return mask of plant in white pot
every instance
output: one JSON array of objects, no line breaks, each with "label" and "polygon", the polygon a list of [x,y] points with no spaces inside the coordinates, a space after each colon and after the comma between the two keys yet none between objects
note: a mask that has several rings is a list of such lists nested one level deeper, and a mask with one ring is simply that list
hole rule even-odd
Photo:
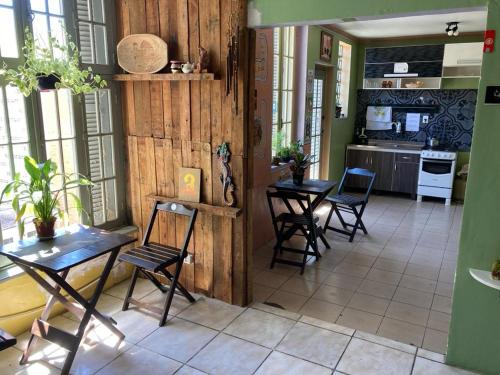
[{"label": "plant in white pot", "polygon": [[78,196],[67,190],[81,186],[89,187],[93,184],[84,177],[78,174],[68,174],[58,173],[56,164],[49,159],[43,163],[39,163],[31,157],[25,156],[24,163],[27,177],[22,177],[19,172],[15,175],[13,180],[6,185],[0,196],[0,203],[10,199],[18,223],[20,239],[24,237],[25,220],[32,216],[39,240],[48,240],[53,238],[55,234],[54,228],[57,218],[64,219],[64,212],[61,208],[61,197],[65,190],[68,197],[73,200],[75,208],[78,212],[84,212],[81,202]]},{"label": "plant in white pot", "polygon": [[99,88],[104,88],[108,83],[97,74],[94,74],[91,68],[81,69],[80,64],[80,54],[76,45],[65,31],[65,43],[59,42],[56,38],[50,37],[47,46],[43,46],[35,42],[34,37],[27,27],[25,33],[25,43],[23,47],[24,63],[15,69],[8,69],[5,63],[0,73],[8,83],[18,88],[24,96],[29,96],[35,89],[40,89],[41,91],[62,88],[70,89],[74,95],[90,93]]}]

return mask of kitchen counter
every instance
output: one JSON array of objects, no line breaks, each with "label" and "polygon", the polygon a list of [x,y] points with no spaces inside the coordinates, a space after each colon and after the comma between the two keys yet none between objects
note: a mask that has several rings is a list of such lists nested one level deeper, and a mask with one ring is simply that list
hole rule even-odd
[{"label": "kitchen counter", "polygon": [[370,141],[367,145],[363,145],[351,144],[347,145],[347,149],[356,150],[377,151],[382,152],[403,153],[420,154],[424,146],[424,143],[408,142],[399,142],[381,141],[377,141],[373,140],[375,141]]}]

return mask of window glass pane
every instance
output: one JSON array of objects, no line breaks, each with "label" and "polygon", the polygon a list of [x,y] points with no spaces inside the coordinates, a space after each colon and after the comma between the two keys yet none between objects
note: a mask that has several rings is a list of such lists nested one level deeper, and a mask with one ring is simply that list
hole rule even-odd
[{"label": "window glass pane", "polygon": [[27,144],[18,144],[12,146],[13,152],[13,157],[15,173],[20,173],[22,177],[28,177],[28,173],[25,171],[24,162],[24,157],[30,155],[29,145]]},{"label": "window glass pane", "polygon": [[[59,143],[58,141],[48,141],[50,142],[46,142],[46,148],[47,160],[51,160],[56,163],[58,167],[58,171],[61,172],[62,170],[61,165],[62,167],[62,161],[60,152]],[[60,189],[61,187],[61,183],[62,181],[60,177],[56,177],[53,181],[54,181],[54,188],[56,189]]]},{"label": "window glass pane", "polygon": [[0,5],[10,6],[14,5],[12,3],[12,0],[0,0]]},{"label": "window glass pane", "polygon": [[7,130],[7,125],[5,113],[4,99],[3,88],[0,87],[0,145],[5,144],[9,142]]},{"label": "window glass pane", "polygon": [[31,11],[32,10],[36,11],[45,12],[46,11],[45,0],[30,0]]},{"label": "window glass pane", "polygon": [[82,22],[79,22],[79,36],[80,50],[82,62],[90,64],[94,62],[92,45],[92,41],[91,28],[90,24]]},{"label": "window glass pane", "polygon": [[288,83],[287,85],[289,90],[293,90],[294,68],[293,70],[293,59],[291,58],[289,59],[288,60],[289,65],[288,69],[288,73],[287,80],[288,78]]},{"label": "window glass pane", "polygon": [[108,178],[115,176],[114,167],[114,158],[113,141],[113,137],[110,135],[102,137],[102,143],[104,171],[104,177]]},{"label": "window glass pane", "polygon": [[5,57],[15,58],[19,57],[17,42],[16,28],[15,25],[14,13],[13,9],[0,8],[0,23],[2,26],[2,30],[0,34],[0,56]]},{"label": "window glass pane", "polygon": [[94,29],[95,57],[95,63],[105,65],[108,63],[107,56],[106,32],[105,27],[100,25],[94,25]]},{"label": "window glass pane", "polygon": [[58,112],[56,102],[56,91],[52,90],[53,91],[40,92],[40,96],[41,102],[43,123],[45,138],[45,140],[51,140],[58,139],[59,137]]},{"label": "window glass pane", "polygon": [[100,115],[101,133],[109,133],[113,132],[112,125],[111,104],[110,89],[104,90],[98,90],[99,100],[99,109]]},{"label": "window glass pane", "polygon": [[116,181],[113,179],[105,181],[106,199],[106,220],[110,221],[115,220],[118,218],[117,212],[116,189]]},{"label": "window glass pane", "polygon": [[13,143],[24,142],[28,142],[28,130],[26,118],[25,101],[23,96],[18,89],[12,86],[8,86],[5,88],[7,101],[8,115],[11,133],[11,140]]},{"label": "window glass pane", "polygon": [[273,91],[273,106],[272,110],[273,114],[272,121],[275,125],[278,121],[278,100],[279,92],[277,91]]},{"label": "window glass pane", "polygon": [[289,92],[287,98],[288,102],[287,107],[287,111],[286,122],[291,122],[292,120],[292,101],[293,95],[292,97],[292,92]]},{"label": "window glass pane", "polygon": [[7,146],[0,146],[0,169],[3,173],[0,173],[0,193],[5,188],[6,184],[10,182],[12,179],[11,169],[10,162],[10,156],[9,147]]},{"label": "window glass pane", "polygon": [[77,7],[77,13],[78,19],[85,20],[89,20],[90,18],[89,11],[89,7],[88,0],[78,0],[76,1]]},{"label": "window glass pane", "polygon": [[59,118],[61,130],[61,138],[74,138],[74,127],[75,129],[73,114],[72,97],[70,89],[59,89],[57,91],[59,111]]},{"label": "window glass pane", "polygon": [[77,211],[77,206],[75,200],[76,199],[72,196],[74,195],[79,199],[81,200],[80,192],[78,188],[71,188],[73,189],[68,189],[68,220],[69,224],[77,223],[81,221],[81,213]]},{"label": "window glass pane", "polygon": [[65,174],[73,174],[77,173],[77,165],[76,146],[74,140],[63,140],[62,143],[64,170]]},{"label": "window glass pane", "polygon": [[103,8],[104,4],[103,0],[92,0],[93,21],[101,23],[105,23],[104,16],[104,10]]},{"label": "window glass pane", "polygon": [[86,116],[87,134],[94,135],[99,133],[99,125],[97,117],[97,112],[96,96],[95,92],[90,94],[85,94],[85,110]]},{"label": "window glass pane", "polygon": [[[50,17],[50,22],[51,36],[57,40],[60,45],[66,45],[65,34],[65,30],[64,19],[57,17]],[[67,60],[67,56],[65,56],[64,52],[54,48],[53,52],[55,58]]]},{"label": "window glass pane", "polygon": [[93,215],[94,225],[100,225],[105,222],[104,207],[103,183],[95,183],[92,189],[92,201]]},{"label": "window glass pane", "polygon": [[48,0],[49,12],[53,14],[59,15],[63,15],[63,10],[62,1],[60,0]]},{"label": "window glass pane", "polygon": [[103,175],[101,168],[101,160],[102,158],[100,144],[100,137],[89,137],[88,142],[89,153],[90,175],[92,181],[94,182],[98,180],[102,179]]}]

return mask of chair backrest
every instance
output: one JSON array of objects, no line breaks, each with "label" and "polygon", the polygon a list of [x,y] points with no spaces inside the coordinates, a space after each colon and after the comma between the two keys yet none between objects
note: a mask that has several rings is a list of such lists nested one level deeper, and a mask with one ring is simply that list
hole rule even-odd
[{"label": "chair backrest", "polygon": [[313,212],[311,202],[309,195],[296,193],[291,191],[278,190],[276,191],[266,191],[269,206],[273,223],[273,224],[277,230],[277,225],[276,220],[277,216],[274,207],[273,202],[273,198],[280,199],[286,206],[290,213],[296,213],[290,202],[293,201],[297,202],[303,214],[312,219],[313,217]]},{"label": "chair backrest", "polygon": [[364,198],[362,199],[367,202],[375,181],[376,173],[366,169],[358,168],[346,168],[340,184],[339,186],[338,193],[341,194],[343,193],[344,186],[346,179],[349,175],[356,176],[364,177],[368,179],[368,183]]},{"label": "chair backrest", "polygon": [[158,211],[166,212],[184,216],[188,217],[189,219],[188,225],[186,229],[184,241],[181,249],[181,256],[185,257],[187,253],[187,248],[191,237],[198,211],[198,209],[194,208],[189,208],[183,205],[173,202],[163,202],[155,201],[155,204],[153,206],[148,224],[143,240],[143,245],[147,245],[157,216]]}]

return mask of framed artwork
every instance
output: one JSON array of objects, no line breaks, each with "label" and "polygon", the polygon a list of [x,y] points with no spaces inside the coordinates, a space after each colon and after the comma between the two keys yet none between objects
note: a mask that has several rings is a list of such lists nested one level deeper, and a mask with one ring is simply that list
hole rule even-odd
[{"label": "framed artwork", "polygon": [[321,33],[320,54],[320,60],[327,62],[331,62],[333,43],[333,36],[323,31]]},{"label": "framed artwork", "polygon": [[500,86],[487,86],[486,91],[485,103],[488,104],[500,104]]},{"label": "framed artwork", "polygon": [[200,169],[188,168],[179,168],[179,189],[178,198],[181,200],[199,203],[200,201],[200,193],[201,171]]}]

